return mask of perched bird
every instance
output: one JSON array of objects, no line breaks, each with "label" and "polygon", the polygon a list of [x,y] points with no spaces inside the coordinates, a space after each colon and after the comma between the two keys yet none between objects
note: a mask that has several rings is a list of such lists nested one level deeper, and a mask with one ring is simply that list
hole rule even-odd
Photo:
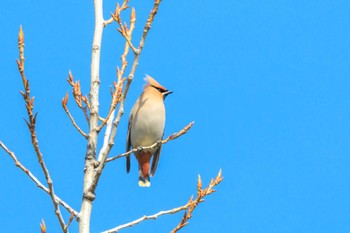
[{"label": "perched bird", "polygon": [[[168,94],[173,92],[168,90],[151,77],[146,75],[145,81],[147,82],[142,93],[132,108],[129,118],[127,138],[126,147],[126,151],[128,151],[132,148],[140,148],[137,152],[133,152],[138,162],[139,176],[139,186],[144,187],[150,187],[150,174],[152,177],[155,173],[159,159],[161,150],[161,145],[157,148],[150,150],[143,150],[142,147],[149,146],[161,140],[164,134],[165,120],[165,113],[164,100]],[[126,156],[126,167],[128,174],[130,170],[130,156]],[[150,168],[150,162],[153,155],[151,170]]]}]

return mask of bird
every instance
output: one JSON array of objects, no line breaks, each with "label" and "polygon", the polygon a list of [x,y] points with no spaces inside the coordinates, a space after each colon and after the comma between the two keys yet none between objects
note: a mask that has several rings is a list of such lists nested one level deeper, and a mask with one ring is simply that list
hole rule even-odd
[{"label": "bird", "polygon": [[[144,87],[143,91],[135,103],[131,111],[129,116],[127,137],[126,144],[126,151],[128,151],[132,148],[137,148],[137,150],[134,154],[138,162],[139,179],[138,184],[141,187],[150,187],[150,177],[155,174],[160,156],[161,148],[161,143],[156,148],[147,150],[142,148],[149,146],[163,139],[166,118],[164,102],[165,98],[173,92],[168,90],[164,86],[160,85],[155,79],[148,75],[145,78],[146,84]],[[126,168],[128,174],[130,170],[130,154],[126,158]],[[151,157],[152,159],[151,169],[150,167]]]}]

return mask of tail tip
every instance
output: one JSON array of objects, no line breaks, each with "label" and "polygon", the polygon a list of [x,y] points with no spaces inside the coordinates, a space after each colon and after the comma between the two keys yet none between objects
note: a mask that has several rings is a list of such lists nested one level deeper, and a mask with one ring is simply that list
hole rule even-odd
[{"label": "tail tip", "polygon": [[142,187],[150,187],[151,184],[149,178],[145,178],[147,179],[140,177],[138,183],[139,186]]}]

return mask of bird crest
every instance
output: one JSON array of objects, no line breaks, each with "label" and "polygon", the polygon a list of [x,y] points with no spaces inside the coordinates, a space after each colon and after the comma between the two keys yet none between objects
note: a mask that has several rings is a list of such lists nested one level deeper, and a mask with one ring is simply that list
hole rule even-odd
[{"label": "bird crest", "polygon": [[151,86],[162,89],[162,90],[166,91],[167,89],[158,83],[155,79],[148,75],[146,75],[145,79],[144,79],[147,83],[144,88],[149,87],[147,86]]}]

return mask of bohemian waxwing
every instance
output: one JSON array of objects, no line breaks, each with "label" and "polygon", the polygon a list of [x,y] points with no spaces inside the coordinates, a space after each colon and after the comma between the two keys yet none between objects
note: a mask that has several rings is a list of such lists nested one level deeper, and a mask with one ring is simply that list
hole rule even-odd
[{"label": "bohemian waxwing", "polygon": [[[150,187],[150,174],[152,177],[155,173],[159,159],[161,150],[161,144],[159,147],[152,150],[143,150],[140,147],[144,147],[149,146],[157,142],[163,138],[165,122],[165,113],[164,100],[167,95],[172,93],[160,84],[150,76],[146,76],[145,81],[147,82],[142,93],[132,108],[129,118],[127,138],[126,151],[129,151],[131,147],[134,148],[140,148],[137,152],[133,152],[138,162],[139,176],[139,186],[144,187]],[[126,167],[128,173],[130,170],[130,156],[126,156]],[[150,167],[150,161],[153,155],[151,170]]]}]

